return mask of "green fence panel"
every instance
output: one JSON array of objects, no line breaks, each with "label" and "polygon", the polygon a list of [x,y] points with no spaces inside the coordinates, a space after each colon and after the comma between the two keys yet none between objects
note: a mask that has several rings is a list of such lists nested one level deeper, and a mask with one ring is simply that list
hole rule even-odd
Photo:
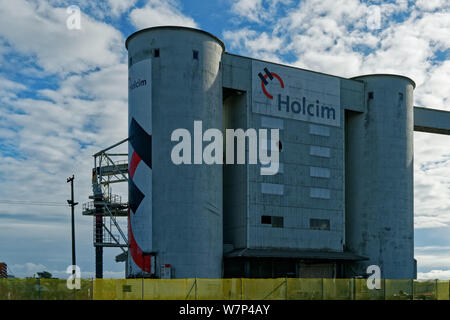
[{"label": "green fence panel", "polygon": [[4,295],[6,300],[40,300],[43,292],[39,290],[39,279],[5,279],[1,281],[4,282],[3,287]]},{"label": "green fence panel", "polygon": [[437,281],[435,280],[420,280],[418,281],[414,281],[414,300],[436,300],[437,298]]},{"label": "green fence panel", "polygon": [[385,279],[385,300],[413,300],[413,280],[409,279]]}]

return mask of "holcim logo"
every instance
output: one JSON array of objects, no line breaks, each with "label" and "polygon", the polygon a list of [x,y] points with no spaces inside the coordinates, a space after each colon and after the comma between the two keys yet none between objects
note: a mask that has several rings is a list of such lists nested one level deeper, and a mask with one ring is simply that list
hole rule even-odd
[{"label": "holcim logo", "polygon": [[261,80],[261,86],[264,93],[269,99],[273,99],[273,96],[266,90],[266,86],[270,83],[266,80],[269,79],[270,79],[272,82],[275,77],[280,83],[282,89],[283,88],[284,90],[284,83],[281,77],[277,74],[269,71],[268,68],[264,68],[265,75],[264,75],[261,73],[258,74]]},{"label": "holcim logo", "polygon": [[129,87],[130,91],[131,91],[140,87],[145,86],[147,85],[147,81],[145,79],[143,80],[139,79],[132,81],[130,77],[129,80]]},{"label": "holcim logo", "polygon": [[[328,120],[336,120],[336,112],[335,107],[323,104],[317,99],[312,100],[304,96],[300,99],[293,98],[288,94],[282,97],[282,94],[278,94],[278,100],[274,106],[277,106],[278,111],[286,114],[293,113],[291,114],[312,118],[320,118]],[[258,75],[261,80],[261,85],[263,93],[270,99],[273,100],[274,96],[267,91],[266,87],[269,83],[268,80],[272,81],[276,78],[279,82],[282,89],[285,88],[282,78],[277,74],[268,70],[268,68],[264,68],[265,74],[259,73]]]}]

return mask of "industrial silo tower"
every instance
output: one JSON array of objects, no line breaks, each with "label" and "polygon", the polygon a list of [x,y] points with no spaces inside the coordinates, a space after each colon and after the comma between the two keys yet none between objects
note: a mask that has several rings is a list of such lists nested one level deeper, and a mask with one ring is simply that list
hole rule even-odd
[{"label": "industrial silo tower", "polygon": [[175,165],[171,160],[171,135],[174,130],[183,128],[193,132],[194,120],[201,120],[204,127],[222,129],[222,86],[221,63],[224,46],[220,40],[206,32],[187,28],[169,27],[157,27],[136,32],[128,38],[126,44],[129,56],[129,200],[130,204],[129,219],[129,240],[130,248],[128,258],[127,277],[137,277],[149,275],[181,278],[200,277],[220,278],[222,274],[222,248],[223,244],[222,227],[222,167],[203,165]]},{"label": "industrial silo tower", "polygon": [[414,117],[413,92],[416,84],[410,79],[402,76],[381,74],[356,77],[352,79],[364,82],[365,114],[349,113],[347,118],[346,157],[346,198],[347,202],[346,243],[348,250],[370,258],[366,261],[355,263],[348,275],[363,275],[370,264],[380,266],[382,278],[415,278],[414,253],[414,218],[413,147]]}]

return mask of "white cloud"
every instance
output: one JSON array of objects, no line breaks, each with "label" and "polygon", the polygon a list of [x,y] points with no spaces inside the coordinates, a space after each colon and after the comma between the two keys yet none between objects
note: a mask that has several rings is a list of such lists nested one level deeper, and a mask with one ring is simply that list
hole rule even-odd
[{"label": "white cloud", "polygon": [[419,271],[423,272],[427,272],[431,270],[450,270],[450,246],[434,246],[432,245],[430,246],[415,247],[415,258],[417,261]]},{"label": "white cloud", "polygon": [[[428,107],[450,111],[450,91],[447,84],[450,83],[450,60],[446,60],[445,62],[439,63],[431,68],[427,75],[427,79],[416,91],[416,95],[418,95],[418,100],[416,104],[420,106],[428,106]],[[449,36],[450,39],[450,33]],[[450,43],[449,46],[450,49]]]},{"label": "white cloud", "polygon": [[[67,16],[65,8],[53,8],[48,2],[18,0],[13,2],[0,0],[0,46],[0,54],[10,54],[15,51],[15,70],[7,69],[13,76],[15,71],[22,73],[23,84],[0,76],[0,132],[2,139],[2,152],[0,156],[0,199],[21,199],[25,196],[27,201],[46,201],[64,203],[70,196],[70,189],[65,178],[75,173],[75,196],[80,205],[76,207],[77,235],[77,251],[82,257],[90,254],[88,261],[92,261],[92,218],[81,216],[81,204],[88,201],[88,196],[91,192],[92,153],[127,137],[127,66],[124,62],[125,53],[123,36],[118,30],[89,16],[82,14],[82,31],[70,31],[66,29],[65,20]],[[9,243],[7,247],[2,246],[2,259],[9,259],[13,272],[29,276],[43,267],[51,273],[63,272],[49,266],[55,265],[64,267],[70,260],[70,244],[68,236],[70,231],[69,208],[9,205],[0,205],[0,230],[1,243]],[[56,88],[48,88],[37,91],[27,85],[33,78],[55,73]],[[23,78],[22,61],[31,61],[32,68],[44,70]],[[19,266],[24,257],[33,257],[35,264]],[[17,95],[21,91],[27,91],[27,95]],[[4,47],[4,38],[11,47]],[[86,270],[90,264],[81,262]],[[112,262],[105,260],[105,267]],[[15,243],[11,248],[11,238]]]},{"label": "white cloud", "polygon": [[[450,136],[422,133],[416,132],[414,135],[415,149],[414,170],[415,188],[414,192],[415,198],[415,228],[423,228],[450,227],[450,151],[444,146],[448,146],[450,142]],[[443,99],[436,93],[434,96],[438,99]],[[437,86],[435,90],[441,90]]]},{"label": "white cloud", "polygon": [[231,7],[231,12],[241,17],[252,22],[262,23],[268,21],[273,21],[276,17],[276,11],[279,4],[287,5],[291,3],[291,0],[273,0],[269,1],[265,0],[235,0]]},{"label": "white cloud", "polygon": [[17,264],[7,267],[9,268],[8,273],[9,273],[13,272],[14,277],[26,278],[24,277],[33,277],[37,272],[41,272],[46,270],[45,266],[41,264],[36,264],[29,262],[28,263],[22,264]]},{"label": "white cloud", "polygon": [[237,0],[232,6],[232,11],[236,14],[243,16],[244,16],[249,19],[247,20],[258,22],[260,21],[260,17],[262,8],[262,0]]},{"label": "white cloud", "polygon": [[418,279],[429,280],[437,279],[440,280],[450,280],[450,270],[432,270],[428,272],[418,272],[417,277]]},{"label": "white cloud", "polygon": [[[235,30],[224,30],[223,35],[230,51],[236,50],[238,53],[271,61],[294,65],[303,68],[346,77],[375,73],[394,73],[409,76],[416,82],[415,105],[450,110],[450,91],[447,86],[450,81],[450,60],[437,61],[435,56],[450,49],[450,1],[423,1],[408,7],[408,1],[399,1],[388,3],[380,2],[372,5],[356,0],[332,0],[318,1],[306,0],[291,8],[281,17],[282,9],[275,15],[276,19],[260,32],[247,27]],[[415,157],[414,161],[415,183],[415,228],[442,228],[450,226],[450,172],[449,149],[450,137],[442,135],[415,133]],[[261,1],[239,1],[240,8],[250,8],[254,11],[246,19],[253,22],[257,17],[261,19],[264,9],[260,5]],[[380,13],[380,30],[368,28],[367,23],[375,7]],[[393,18],[394,13],[405,15],[403,22]],[[430,168],[429,163],[439,162]],[[246,15],[235,12],[242,18]],[[430,170],[422,170],[426,166]]]},{"label": "white cloud", "polygon": [[260,33],[246,28],[235,31],[224,31],[224,37],[233,48],[244,49],[249,52],[249,55],[255,58],[277,62],[281,62],[281,59],[277,55],[281,50],[283,43],[282,39],[269,35],[264,32]]},{"label": "white cloud", "polygon": [[[376,5],[371,5],[355,0],[327,0],[319,2],[309,0],[301,2],[296,8],[290,8],[284,17],[273,14],[276,18],[265,31],[278,49],[271,52],[275,55],[288,53],[297,60],[287,61],[298,66],[318,71],[350,77],[362,74],[380,72],[403,73],[413,78],[419,86],[426,81],[426,74],[434,69],[430,62],[436,50],[446,50],[449,46],[450,21],[448,12],[421,13],[410,8],[405,1]],[[249,55],[266,50],[267,43],[254,41],[257,37],[252,32],[260,33],[247,28],[224,31],[224,38],[230,41],[230,48]],[[380,13],[380,29],[369,29],[368,21],[373,15],[373,8],[377,8]],[[399,23],[392,19],[392,15],[400,13],[411,16],[407,20]],[[257,7],[252,12],[256,16],[265,9]],[[258,4],[261,2],[244,2],[240,5]]]},{"label": "white cloud", "polygon": [[433,11],[437,9],[441,9],[448,8],[450,7],[450,2],[447,0],[417,0],[415,4],[418,9],[426,11]]},{"label": "white cloud", "polygon": [[[422,254],[417,254],[415,257],[417,260],[421,268],[437,268],[442,268],[447,269],[445,268],[450,268],[450,256],[445,254],[430,254],[424,253]],[[448,255],[448,250],[447,253]]]},{"label": "white cloud", "polygon": [[111,9],[111,14],[114,16],[118,16],[125,12],[130,8],[136,3],[136,0],[107,0],[109,5]]},{"label": "white cloud", "polygon": [[[26,98],[16,100],[13,105],[15,110],[20,110],[20,113],[5,111],[3,115],[6,128],[16,128],[9,140],[26,159],[1,157],[0,170],[4,182],[0,188],[3,198],[16,199],[18,194],[28,194],[28,200],[64,201],[66,190],[60,188],[66,182],[60,179],[76,170],[78,185],[82,186],[79,196],[86,200],[90,189],[90,169],[92,165],[91,154],[126,137],[127,131],[127,109],[127,65],[119,64],[82,76],[74,75],[63,81],[57,90],[41,90],[42,97],[53,101]],[[28,177],[35,177],[26,184],[22,184]],[[82,145],[88,146],[82,150]],[[44,190],[41,185],[47,186]]]},{"label": "white cloud", "polygon": [[23,84],[12,81],[0,75],[0,103],[3,102],[7,102],[17,97],[17,93],[26,89],[27,88]]},{"label": "white cloud", "polygon": [[110,25],[94,20],[87,15],[81,14],[81,30],[68,30],[66,26],[67,13],[65,8],[55,8],[42,1],[32,2],[21,0],[12,1],[0,0],[0,34],[16,51],[25,56],[35,57],[37,63],[46,71],[50,73],[56,73],[83,72],[96,67],[101,67],[119,63],[124,54],[124,40],[122,34]]},{"label": "white cloud", "polygon": [[142,8],[133,9],[130,13],[130,19],[133,25],[140,29],[151,27],[167,25],[191,27],[198,27],[197,23],[192,18],[187,16],[182,13],[179,7],[179,3],[175,0],[148,0],[147,4]]}]

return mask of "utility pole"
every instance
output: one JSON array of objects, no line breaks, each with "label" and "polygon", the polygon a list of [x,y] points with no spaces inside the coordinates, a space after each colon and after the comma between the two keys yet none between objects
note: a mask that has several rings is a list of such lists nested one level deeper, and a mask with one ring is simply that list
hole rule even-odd
[{"label": "utility pole", "polygon": [[[76,265],[75,244],[75,232],[74,215],[74,211],[75,207],[78,203],[74,201],[74,188],[73,184],[74,178],[74,174],[73,176],[67,179],[67,183],[71,182],[71,200],[67,200],[68,203],[71,207],[71,215],[72,235],[72,265],[74,266]],[[75,274],[75,267],[73,267],[73,274]]]}]

